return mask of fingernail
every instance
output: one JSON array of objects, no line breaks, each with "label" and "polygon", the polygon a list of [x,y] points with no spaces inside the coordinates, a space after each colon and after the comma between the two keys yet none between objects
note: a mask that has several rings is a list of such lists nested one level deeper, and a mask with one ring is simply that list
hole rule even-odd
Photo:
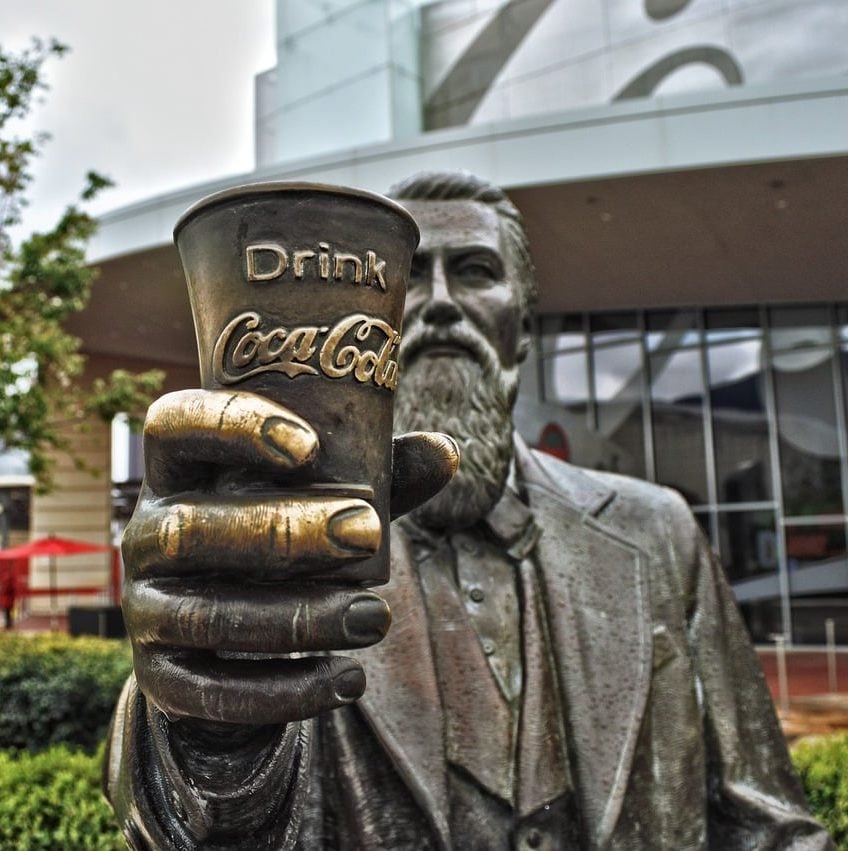
[{"label": "fingernail", "polygon": [[390,621],[390,611],[388,606],[382,599],[370,596],[356,599],[349,606],[343,620],[343,626],[346,637],[351,641],[358,644],[367,645],[375,643],[383,638],[387,632]]},{"label": "fingernail", "polygon": [[262,436],[275,452],[283,456],[284,460],[292,467],[297,467],[309,461],[314,455],[317,450],[318,443],[314,433],[306,424],[295,419],[289,419],[282,417],[267,417],[262,426]]},{"label": "fingernail", "polygon": [[455,474],[459,468],[461,460],[461,455],[459,445],[455,439],[451,436],[441,432],[437,433],[438,437],[447,450],[447,454],[450,458],[450,463],[451,475]]},{"label": "fingernail", "polygon": [[369,554],[374,552],[378,549],[381,539],[381,529],[379,519],[374,509],[368,505],[359,505],[343,509],[337,512],[330,518],[327,528],[327,537],[339,548],[357,554]]},{"label": "fingernail", "polygon": [[333,687],[336,698],[345,702],[349,702],[358,699],[364,693],[366,682],[364,671],[359,667],[347,669],[333,678]]}]

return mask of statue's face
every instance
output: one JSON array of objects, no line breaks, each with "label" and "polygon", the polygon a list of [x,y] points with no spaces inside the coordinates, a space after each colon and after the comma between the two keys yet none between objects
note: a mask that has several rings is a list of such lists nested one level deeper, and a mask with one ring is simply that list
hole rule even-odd
[{"label": "statue's face", "polygon": [[[430,336],[434,341],[442,334],[445,344],[430,344],[418,351],[409,352],[409,357],[463,357],[470,353],[458,343],[462,335],[453,331],[467,329],[472,337],[483,337],[502,371],[514,368],[521,356],[522,342],[521,268],[517,268],[510,246],[504,238],[498,214],[489,204],[471,201],[402,201],[418,223],[421,231],[421,243],[414,257],[404,320],[405,330],[420,323],[434,331]],[[471,356],[480,356],[471,345]]]},{"label": "statue's face", "polygon": [[414,259],[400,351],[401,376],[395,403],[395,424],[399,431],[442,431],[456,438],[461,454],[460,470],[444,490],[412,514],[413,520],[423,527],[440,530],[469,528],[489,513],[503,491],[512,455],[512,408],[516,397],[522,342],[521,272],[502,233],[498,214],[487,204],[464,201],[404,201],[421,228],[421,245]]}]

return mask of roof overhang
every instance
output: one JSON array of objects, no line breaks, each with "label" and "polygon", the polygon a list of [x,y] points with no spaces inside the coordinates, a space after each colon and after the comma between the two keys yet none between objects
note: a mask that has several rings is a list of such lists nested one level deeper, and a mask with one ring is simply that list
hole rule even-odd
[{"label": "roof overhang", "polygon": [[102,269],[90,305],[69,324],[89,353],[185,365],[197,361],[188,302],[170,229],[185,209],[205,194],[240,183],[268,180],[316,180],[383,192],[392,183],[417,171],[466,169],[507,188],[526,218],[540,283],[540,312],[646,306],[835,300],[845,298],[848,257],[848,81],[840,80],[766,87],[742,87],[708,95],[621,102],[607,106],[485,126],[473,125],[425,134],[411,140],[287,164],[194,187],[113,212],[103,218],[89,256]]}]

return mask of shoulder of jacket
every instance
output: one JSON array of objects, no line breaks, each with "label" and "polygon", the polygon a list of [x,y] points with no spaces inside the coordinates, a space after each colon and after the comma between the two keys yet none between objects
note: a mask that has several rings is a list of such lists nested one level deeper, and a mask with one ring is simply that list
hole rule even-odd
[{"label": "shoulder of jacket", "polygon": [[579,490],[585,490],[588,482],[595,490],[614,496],[616,502],[627,505],[630,509],[642,507],[647,513],[670,512],[675,515],[689,515],[691,512],[683,497],[674,489],[622,474],[580,467],[566,462],[536,450],[529,450],[533,459],[557,488],[566,494]]}]

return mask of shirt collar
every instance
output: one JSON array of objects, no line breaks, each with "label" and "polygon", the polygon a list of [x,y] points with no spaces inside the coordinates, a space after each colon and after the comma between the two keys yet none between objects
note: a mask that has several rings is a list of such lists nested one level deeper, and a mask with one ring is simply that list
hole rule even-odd
[{"label": "shirt collar", "polygon": [[541,533],[533,518],[532,511],[519,494],[514,460],[513,460],[507,482],[502,495],[483,522],[484,525],[505,548],[508,554],[517,561],[528,556],[535,546]]},{"label": "shirt collar", "polygon": [[[542,532],[534,521],[532,511],[520,494],[515,462],[513,457],[504,491],[495,505],[480,524],[504,549],[511,558],[519,561],[528,556],[535,546]],[[444,534],[421,528],[408,517],[404,517],[399,521],[413,540],[432,549],[437,548],[445,539]]]}]

